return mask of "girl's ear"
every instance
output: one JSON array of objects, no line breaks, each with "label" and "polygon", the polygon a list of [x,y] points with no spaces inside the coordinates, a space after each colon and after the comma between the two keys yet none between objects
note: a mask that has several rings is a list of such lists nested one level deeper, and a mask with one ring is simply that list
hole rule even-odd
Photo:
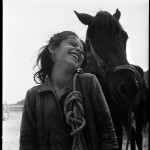
[{"label": "girl's ear", "polygon": [[51,54],[51,57],[54,63],[55,61],[56,57],[55,59],[56,55],[55,57],[55,52],[54,48],[53,48],[50,46],[48,46],[49,53]]},{"label": "girl's ear", "polygon": [[48,49],[51,54],[54,55],[54,49],[50,46],[48,46]]}]

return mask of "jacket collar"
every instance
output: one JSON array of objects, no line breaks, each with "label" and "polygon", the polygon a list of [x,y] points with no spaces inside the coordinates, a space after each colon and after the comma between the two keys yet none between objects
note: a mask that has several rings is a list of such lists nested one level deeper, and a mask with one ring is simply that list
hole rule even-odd
[{"label": "jacket collar", "polygon": [[52,85],[50,81],[50,80],[49,76],[46,80],[41,86],[38,91],[39,92],[49,91],[53,91],[53,89]]},{"label": "jacket collar", "polygon": [[[38,91],[39,92],[51,91],[54,92],[53,86],[50,81],[50,77],[49,76],[46,80],[41,86]],[[74,90],[73,89],[73,76],[72,76],[68,83],[66,90],[66,92]]]}]

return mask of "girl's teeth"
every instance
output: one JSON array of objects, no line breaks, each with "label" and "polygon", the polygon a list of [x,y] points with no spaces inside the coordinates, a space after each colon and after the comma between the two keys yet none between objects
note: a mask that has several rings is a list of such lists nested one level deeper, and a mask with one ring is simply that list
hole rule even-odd
[{"label": "girl's teeth", "polygon": [[71,55],[76,58],[77,60],[78,58],[78,56],[74,54]]}]

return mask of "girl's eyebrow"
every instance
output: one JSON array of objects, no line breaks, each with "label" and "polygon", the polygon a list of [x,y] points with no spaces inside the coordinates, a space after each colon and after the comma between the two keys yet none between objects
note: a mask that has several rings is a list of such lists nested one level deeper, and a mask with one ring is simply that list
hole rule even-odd
[{"label": "girl's eyebrow", "polygon": [[83,47],[82,47],[75,42],[74,39],[76,39],[72,37],[72,38],[69,39],[68,42],[71,42],[75,44],[75,46],[79,46],[83,51]]}]

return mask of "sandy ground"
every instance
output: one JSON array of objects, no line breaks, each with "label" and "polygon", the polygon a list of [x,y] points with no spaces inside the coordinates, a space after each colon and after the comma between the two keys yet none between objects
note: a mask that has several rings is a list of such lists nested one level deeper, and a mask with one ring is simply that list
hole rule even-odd
[{"label": "sandy ground", "polygon": [[3,138],[3,145],[2,143],[3,150],[19,150],[19,141],[20,131],[20,127],[21,121],[22,111],[14,112],[12,110],[9,114],[9,118],[4,121],[3,122],[3,135],[2,140]]},{"label": "sandy ground", "polygon": [[[3,138],[2,150],[19,150],[19,141],[20,131],[20,127],[21,121],[22,111],[15,112],[11,111],[9,115],[9,118],[7,120],[3,121],[3,135],[2,140]],[[148,150],[148,136],[147,132],[149,131],[145,130],[143,133],[144,134],[143,149],[144,150]],[[123,150],[125,150],[126,144],[126,135],[124,135],[123,146]],[[127,149],[130,150],[130,149],[131,148]]]}]

